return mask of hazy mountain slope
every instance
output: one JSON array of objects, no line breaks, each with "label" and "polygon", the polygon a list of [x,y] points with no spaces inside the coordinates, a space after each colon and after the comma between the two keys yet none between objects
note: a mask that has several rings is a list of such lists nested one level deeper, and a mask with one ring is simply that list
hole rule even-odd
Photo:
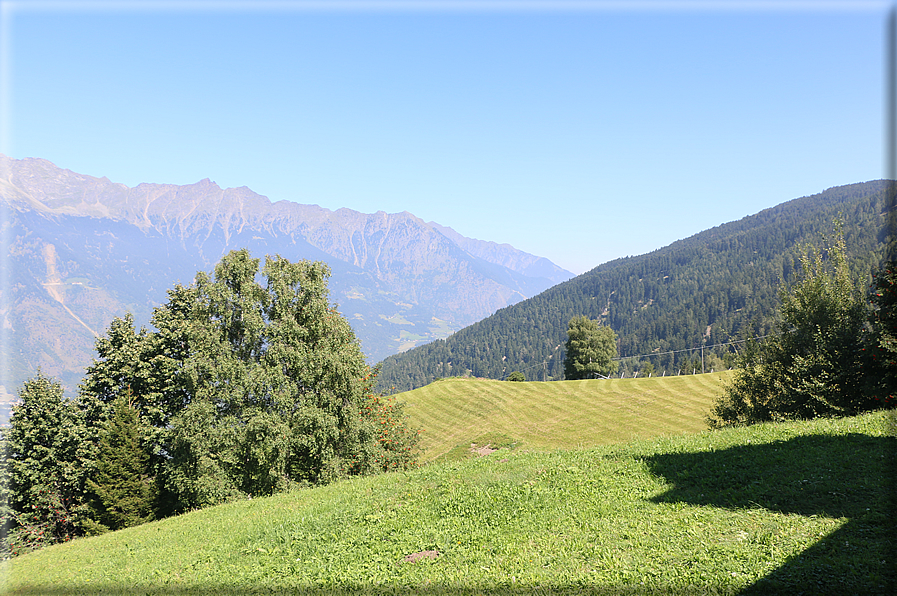
[{"label": "hazy mountain slope", "polygon": [[822,232],[831,232],[834,219],[841,213],[856,274],[866,277],[879,264],[884,248],[885,181],[877,181],[834,188],[813,196],[796,199],[735,222],[724,224],[645,255],[611,261],[523,302],[505,308],[447,338],[385,359],[380,379],[381,387],[405,390],[427,384],[435,378],[471,374],[478,377],[501,378],[518,369],[530,379],[543,380],[563,378],[563,348],[568,320],[578,314],[605,321],[618,334],[620,356],[652,355],[621,362],[630,372],[649,362],[658,370],[676,370],[700,357],[700,348],[771,331],[780,283],[794,278],[794,262],[800,242],[819,243]]},{"label": "hazy mountain slope", "polygon": [[[62,169],[43,159],[16,160],[0,155],[0,203],[10,271],[3,301],[3,344],[9,377],[0,380],[8,395],[39,367],[73,386],[93,352],[94,333],[103,333],[112,318],[133,311],[139,323],[147,323],[152,307],[164,301],[174,282],[190,283],[197,270],[210,270],[222,255],[234,248],[248,247],[259,259],[269,254],[326,261],[332,269],[331,298],[352,324],[369,359],[374,362],[400,350],[447,335],[505,306],[534,295],[553,285],[553,279],[527,275],[466,251],[453,240],[411,214],[360,213],[347,209],[333,210],[283,201],[273,202],[245,187],[223,189],[207,179],[191,185],[141,184],[134,188]],[[540,260],[521,253],[518,259]]]},{"label": "hazy mountain slope", "polygon": [[428,222],[429,225],[449,238],[465,251],[472,255],[492,263],[497,264],[532,278],[545,278],[556,284],[563,282],[573,277],[571,273],[562,269],[544,257],[538,257],[518,250],[507,244],[500,244],[495,242],[478,240],[465,237],[449,227],[443,226],[435,222]]}]

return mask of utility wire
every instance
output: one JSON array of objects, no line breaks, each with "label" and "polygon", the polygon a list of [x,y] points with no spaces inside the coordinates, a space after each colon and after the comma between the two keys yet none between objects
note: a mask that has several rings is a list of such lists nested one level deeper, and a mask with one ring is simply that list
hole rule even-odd
[{"label": "utility wire", "polygon": [[631,356],[619,357],[612,359],[612,361],[618,361],[635,358],[643,358],[662,355],[686,352],[691,352],[696,350],[705,349],[744,343],[750,341],[759,340],[782,335],[780,332],[776,334],[769,334],[762,336],[749,338],[742,340],[737,340],[721,343],[678,350],[660,352],[656,352],[649,354],[635,355]]},{"label": "utility wire", "polygon": [[[637,358],[648,358],[656,356],[686,352],[690,352],[702,349],[707,349],[738,344],[765,339],[771,337],[778,337],[784,333],[774,333],[741,340],[736,340],[705,346],[701,346],[685,349],[675,350],[638,355],[613,358],[612,361],[620,361]],[[522,369],[516,369],[510,372],[520,372],[525,374],[528,371],[541,367],[545,367],[548,363],[549,359],[541,361]],[[510,373],[502,375],[501,380],[506,380]],[[560,347],[558,346],[555,351]]]}]

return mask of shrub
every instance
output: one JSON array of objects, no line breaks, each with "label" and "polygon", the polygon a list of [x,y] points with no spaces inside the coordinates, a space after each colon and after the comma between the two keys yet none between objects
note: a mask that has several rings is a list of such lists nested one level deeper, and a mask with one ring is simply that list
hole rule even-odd
[{"label": "shrub", "polygon": [[761,344],[749,343],[739,360],[739,368],[732,382],[714,406],[708,421],[712,427],[784,419],[807,419],[821,416],[850,415],[873,408],[862,389],[862,340],[866,319],[866,310],[863,298],[855,283],[850,279],[843,236],[839,235],[823,252],[810,247],[801,258],[802,277],[790,288],[780,290],[778,334]]}]

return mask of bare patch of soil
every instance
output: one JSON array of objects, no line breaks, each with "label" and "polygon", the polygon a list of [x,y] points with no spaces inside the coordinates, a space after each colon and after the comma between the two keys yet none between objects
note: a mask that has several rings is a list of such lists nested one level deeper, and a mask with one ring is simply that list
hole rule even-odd
[{"label": "bare patch of soil", "polygon": [[420,560],[425,559],[438,559],[440,552],[433,550],[427,550],[407,555],[403,558],[403,562],[410,563],[415,563]]},{"label": "bare patch of soil", "polygon": [[486,456],[498,450],[493,448],[488,444],[478,448],[475,443],[472,443],[470,451],[475,454],[479,456]]}]

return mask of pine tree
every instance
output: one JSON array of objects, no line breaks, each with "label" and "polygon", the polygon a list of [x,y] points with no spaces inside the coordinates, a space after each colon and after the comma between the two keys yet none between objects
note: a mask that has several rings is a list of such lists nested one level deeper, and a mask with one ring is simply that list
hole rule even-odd
[{"label": "pine tree", "polygon": [[897,405],[897,262],[891,260],[884,263],[880,270],[874,277],[869,297],[873,308],[870,317],[872,328],[871,340],[864,350],[867,354],[870,373],[867,377],[870,398],[878,407],[892,407]]},{"label": "pine tree", "polygon": [[851,415],[871,408],[863,388],[860,353],[867,312],[863,298],[849,272],[845,243],[839,227],[837,237],[822,251],[810,247],[801,258],[801,278],[789,288],[780,290],[780,319],[777,335],[762,344],[747,346],[739,360],[740,369],[725,393],[714,405],[709,423],[716,426],[786,419],[808,419],[822,416]]}]

